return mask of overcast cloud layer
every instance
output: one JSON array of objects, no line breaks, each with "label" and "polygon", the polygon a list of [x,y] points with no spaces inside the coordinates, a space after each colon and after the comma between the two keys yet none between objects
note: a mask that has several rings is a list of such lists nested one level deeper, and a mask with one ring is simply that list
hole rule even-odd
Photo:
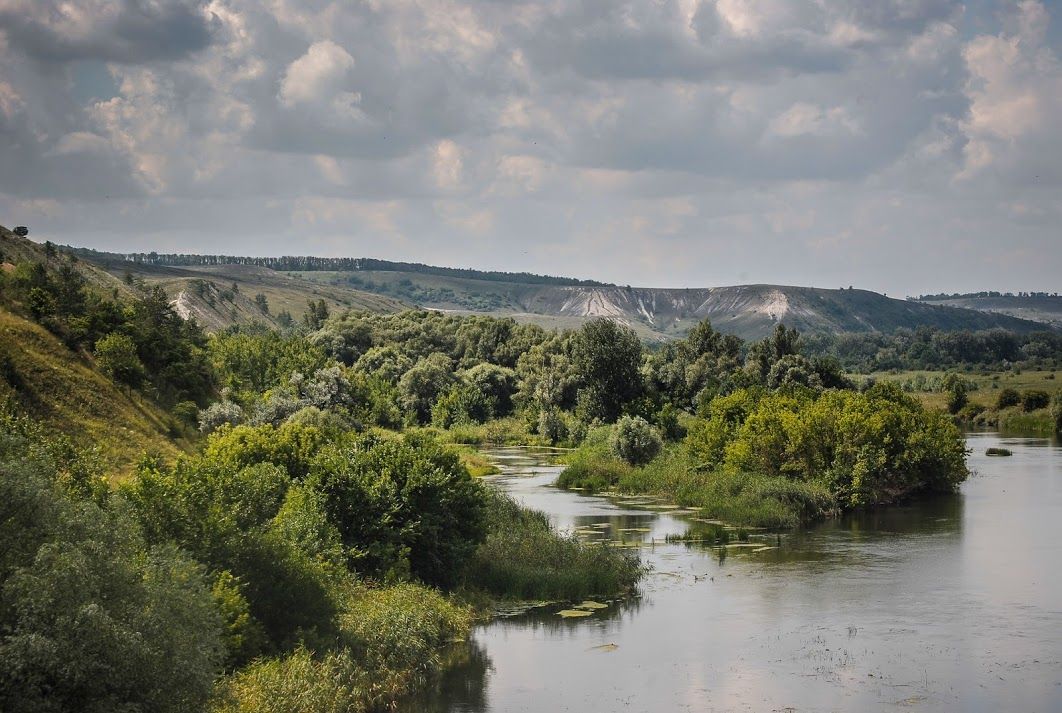
[{"label": "overcast cloud layer", "polygon": [[367,0],[0,0],[0,224],[29,224],[34,238],[118,250],[367,256],[450,265],[563,274],[650,286],[706,286],[752,282],[867,287],[899,296],[939,290],[1060,290],[1062,277],[1062,6],[1051,2],[963,3],[946,0],[569,0],[531,1]]}]

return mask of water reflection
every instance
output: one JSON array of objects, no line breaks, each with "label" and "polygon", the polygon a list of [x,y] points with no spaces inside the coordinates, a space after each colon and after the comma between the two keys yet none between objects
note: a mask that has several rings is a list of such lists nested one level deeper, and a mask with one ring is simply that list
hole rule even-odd
[{"label": "water reflection", "polygon": [[[542,455],[510,448],[499,453],[506,470],[493,481],[526,504],[547,512],[556,524],[588,540],[607,539],[636,549],[653,570],[642,586],[640,596],[579,619],[562,619],[556,605],[496,620],[476,631],[460,662],[406,711],[602,711],[625,710],[892,710],[898,707],[931,710],[1062,710],[1062,559],[1062,453],[1050,441],[970,434],[970,463],[976,474],[958,495],[925,499],[910,505],[854,513],[807,529],[783,534],[737,530],[661,509],[656,501],[582,496],[550,487],[559,470]],[[1015,452],[1011,458],[987,458],[985,448],[1002,445]]]}]

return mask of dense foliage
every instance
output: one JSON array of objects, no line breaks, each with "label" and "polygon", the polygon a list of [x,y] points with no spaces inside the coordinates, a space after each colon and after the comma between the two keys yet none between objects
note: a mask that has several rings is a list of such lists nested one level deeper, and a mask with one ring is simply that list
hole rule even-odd
[{"label": "dense foliage", "polygon": [[28,421],[4,410],[0,415],[0,709],[7,711],[184,711],[204,708],[223,658],[222,625],[205,569],[171,544],[147,544],[126,501],[107,497],[90,454],[80,454],[64,439],[46,434]]},{"label": "dense foliage", "polygon": [[213,374],[206,357],[206,336],[194,320],[184,320],[172,309],[168,297],[161,287],[150,288],[136,283],[129,285],[129,295],[101,294],[90,288],[72,255],[59,253],[53,249],[47,251],[43,259],[18,262],[11,271],[0,271],[0,304],[39,323],[58,336],[75,352],[94,355],[99,366],[119,383],[134,388],[142,388],[152,397],[170,406],[182,401],[207,402],[214,390]]},{"label": "dense foliage", "polygon": [[632,468],[620,459],[613,461],[600,445],[602,437],[588,439],[561,477],[561,486],[658,493],[682,504],[702,507],[709,516],[738,519],[744,525],[791,526],[834,510],[891,503],[923,491],[944,492],[955,489],[967,476],[964,445],[960,432],[943,413],[929,411],[894,385],[879,384],[862,393],[850,390],[814,391],[803,386],[772,393],[761,388],[743,389],[711,401],[698,418],[691,421],[684,446],[671,448],[644,468]]},{"label": "dense foliage", "polygon": [[1026,368],[1052,369],[1062,366],[1062,334],[1056,331],[1046,331],[1024,334],[1000,330],[976,331],[945,331],[925,327],[915,330],[901,329],[891,334],[865,333],[821,334],[807,336],[803,340],[807,353],[835,357],[844,367],[866,373],[889,370],[937,370],[968,366],[999,369],[1016,365]]}]

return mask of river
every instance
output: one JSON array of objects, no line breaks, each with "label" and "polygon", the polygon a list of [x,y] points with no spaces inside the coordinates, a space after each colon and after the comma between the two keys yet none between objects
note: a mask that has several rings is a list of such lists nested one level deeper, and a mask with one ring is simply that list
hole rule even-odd
[{"label": "river", "polygon": [[[638,500],[615,500],[562,491],[551,486],[559,471],[546,453],[517,449],[491,450],[504,472],[489,479],[527,505],[548,513],[559,528],[641,544],[638,551],[653,568],[634,597],[575,620],[557,616],[562,604],[498,619],[477,629],[455,655],[456,662],[436,685],[406,706],[407,711],[529,713],[640,711],[884,711],[907,710],[1002,711],[1062,711],[1062,448],[1044,439],[1003,438],[993,434],[969,435],[971,477],[957,494],[845,517],[786,535],[751,532],[749,540],[722,547],[696,542],[664,542],[667,536],[713,532],[716,527]],[[990,445],[1012,449],[1013,457],[986,457]]]}]

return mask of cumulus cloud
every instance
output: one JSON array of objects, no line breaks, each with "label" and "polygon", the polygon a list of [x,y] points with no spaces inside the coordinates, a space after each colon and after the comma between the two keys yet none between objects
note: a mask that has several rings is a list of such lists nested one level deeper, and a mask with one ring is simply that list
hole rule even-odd
[{"label": "cumulus cloud", "polygon": [[278,97],[285,106],[291,107],[301,104],[316,104],[334,101],[339,96],[357,97],[356,93],[342,92],[344,82],[354,65],[354,59],[346,50],[330,40],[322,40],[311,45],[305,54],[294,61],[288,66],[281,82]]},{"label": "cumulus cloud", "polygon": [[969,74],[965,89],[970,109],[960,124],[968,139],[964,152],[965,162],[962,177],[969,178],[989,170],[1005,172],[1015,177],[1035,177],[1056,182],[1062,179],[1058,159],[1062,154],[1062,139],[1058,131],[1062,115],[1062,64],[1053,48],[1044,45],[1049,18],[1045,6],[1037,2],[1026,0],[1019,4],[1015,15],[1009,19],[1010,28],[997,35],[977,36],[964,47],[963,55]]},{"label": "cumulus cloud", "polygon": [[[996,9],[947,0],[654,0],[404,0],[342,4],[326,0],[0,0],[0,215],[61,241],[117,248],[267,252],[320,252],[574,274],[621,282],[695,285],[758,281],[864,285],[896,293],[951,289],[1048,289],[1062,268],[1062,251],[1049,248],[1060,213],[1062,86],[1055,7],[1031,0]],[[989,258],[1000,253],[1001,236],[1031,258],[1020,278],[1003,285]],[[960,247],[967,264],[944,260]],[[907,254],[926,256],[913,268]]]}]

